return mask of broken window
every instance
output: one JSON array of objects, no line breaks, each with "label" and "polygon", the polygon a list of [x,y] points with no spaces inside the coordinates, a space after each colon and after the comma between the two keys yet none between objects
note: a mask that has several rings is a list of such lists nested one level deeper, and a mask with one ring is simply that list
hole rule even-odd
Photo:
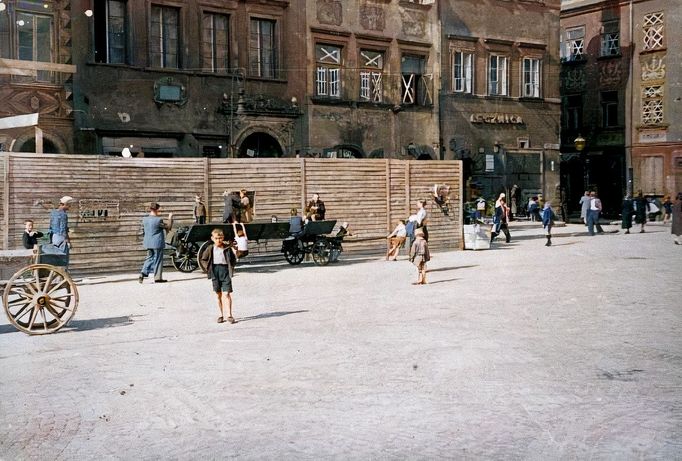
[{"label": "broken window", "polygon": [[383,90],[382,88],[383,76],[384,56],[382,52],[367,50],[360,50],[360,57],[361,68],[360,73],[360,96],[361,100],[375,102],[382,102],[383,98]]},{"label": "broken window", "polygon": [[318,44],[316,47],[316,95],[331,98],[341,98],[341,93],[340,71],[341,69],[341,48],[337,46],[331,45]]}]

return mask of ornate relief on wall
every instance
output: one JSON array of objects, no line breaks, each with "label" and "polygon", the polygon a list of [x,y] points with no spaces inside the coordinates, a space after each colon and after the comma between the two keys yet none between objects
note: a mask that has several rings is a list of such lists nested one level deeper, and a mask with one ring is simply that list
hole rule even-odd
[{"label": "ornate relief on wall", "polygon": [[43,115],[49,115],[60,116],[65,113],[65,109],[69,106],[62,99],[60,92],[49,93],[40,91],[26,91],[16,90],[9,88],[0,89],[0,100],[4,103],[0,114],[10,115],[31,113],[39,111]]},{"label": "ornate relief on wall", "polygon": [[341,25],[343,21],[342,10],[342,4],[340,1],[330,0],[317,0],[317,20],[322,24],[337,25]]},{"label": "ornate relief on wall", "polygon": [[360,18],[360,22],[363,27],[368,30],[381,31],[385,30],[385,11],[380,6],[362,5],[359,10]]},{"label": "ornate relief on wall", "polygon": [[646,60],[642,58],[641,65],[641,81],[664,80],[666,75],[665,60],[665,54],[656,54],[649,56]]},{"label": "ornate relief on wall", "polygon": [[610,86],[614,86],[619,85],[624,75],[622,67],[622,61],[617,61],[611,60],[604,62],[600,63],[599,72],[599,78],[600,86],[605,87]]},{"label": "ornate relief on wall", "polygon": [[568,91],[581,90],[585,87],[585,74],[583,68],[579,68],[575,69],[571,69],[565,70],[562,80],[563,88]]},{"label": "ornate relief on wall", "polygon": [[426,35],[427,17],[425,13],[418,11],[412,11],[406,10],[401,12],[402,27],[402,31],[404,34],[418,37],[423,37]]}]

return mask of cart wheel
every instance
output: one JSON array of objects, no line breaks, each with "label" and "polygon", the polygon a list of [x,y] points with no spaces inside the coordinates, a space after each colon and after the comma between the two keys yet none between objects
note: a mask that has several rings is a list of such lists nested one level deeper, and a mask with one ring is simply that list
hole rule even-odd
[{"label": "cart wheel", "polygon": [[56,331],[66,325],[75,314],[78,303],[78,292],[75,284],[69,275],[63,269],[45,264],[35,264],[26,267],[14,274],[5,287],[3,298],[4,307],[8,318],[15,327],[24,332],[31,335],[48,334]]},{"label": "cart wheel", "polygon": [[197,261],[197,244],[192,242],[193,243],[184,243],[176,250],[172,256],[172,262],[175,268],[181,272],[190,273],[197,269],[198,266]]},{"label": "cart wheel", "polygon": [[296,240],[293,244],[286,246],[283,250],[285,259],[292,265],[296,265],[301,264],[305,256],[305,252],[302,246],[302,242],[300,240]]},{"label": "cart wheel", "polygon": [[211,241],[206,241],[199,247],[199,251],[197,252],[196,261],[197,264],[200,269],[205,273],[207,272],[207,268],[203,262],[200,259],[199,255],[201,255],[207,246],[211,244],[213,242]]},{"label": "cart wheel", "polygon": [[319,240],[314,243],[312,251],[313,260],[317,265],[322,266],[327,265],[330,261],[330,243],[326,240]]}]

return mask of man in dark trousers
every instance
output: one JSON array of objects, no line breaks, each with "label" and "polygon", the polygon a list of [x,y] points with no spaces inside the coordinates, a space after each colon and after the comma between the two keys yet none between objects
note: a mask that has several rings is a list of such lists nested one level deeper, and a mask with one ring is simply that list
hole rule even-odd
[{"label": "man in dark trousers", "polygon": [[149,207],[149,215],[144,217],[142,221],[144,235],[143,246],[149,251],[142,267],[140,275],[138,279],[139,283],[143,283],[145,277],[152,273],[154,274],[155,283],[167,282],[162,278],[163,262],[163,253],[165,246],[165,231],[171,231],[173,220],[173,214],[169,213],[168,218],[168,222],[164,223],[163,219],[159,215],[160,205],[157,203],[151,203]]}]

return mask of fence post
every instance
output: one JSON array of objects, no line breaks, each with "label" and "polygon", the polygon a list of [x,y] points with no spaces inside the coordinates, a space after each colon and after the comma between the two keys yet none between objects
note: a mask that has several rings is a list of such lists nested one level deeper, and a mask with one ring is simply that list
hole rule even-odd
[{"label": "fence post", "polygon": [[9,227],[10,219],[9,215],[10,211],[10,160],[11,153],[5,153],[3,161],[4,165],[3,188],[3,227],[4,231],[2,237],[2,249],[9,249]]},{"label": "fence post", "polygon": [[390,159],[386,159],[385,163],[386,171],[386,178],[385,182],[386,192],[386,211],[387,215],[386,217],[387,229],[389,232],[392,230],[391,213],[391,172]]},{"label": "fence post", "polygon": [[405,216],[410,216],[410,196],[411,192],[410,185],[410,171],[411,161],[407,160],[405,163],[405,208],[406,206],[405,212]]}]

